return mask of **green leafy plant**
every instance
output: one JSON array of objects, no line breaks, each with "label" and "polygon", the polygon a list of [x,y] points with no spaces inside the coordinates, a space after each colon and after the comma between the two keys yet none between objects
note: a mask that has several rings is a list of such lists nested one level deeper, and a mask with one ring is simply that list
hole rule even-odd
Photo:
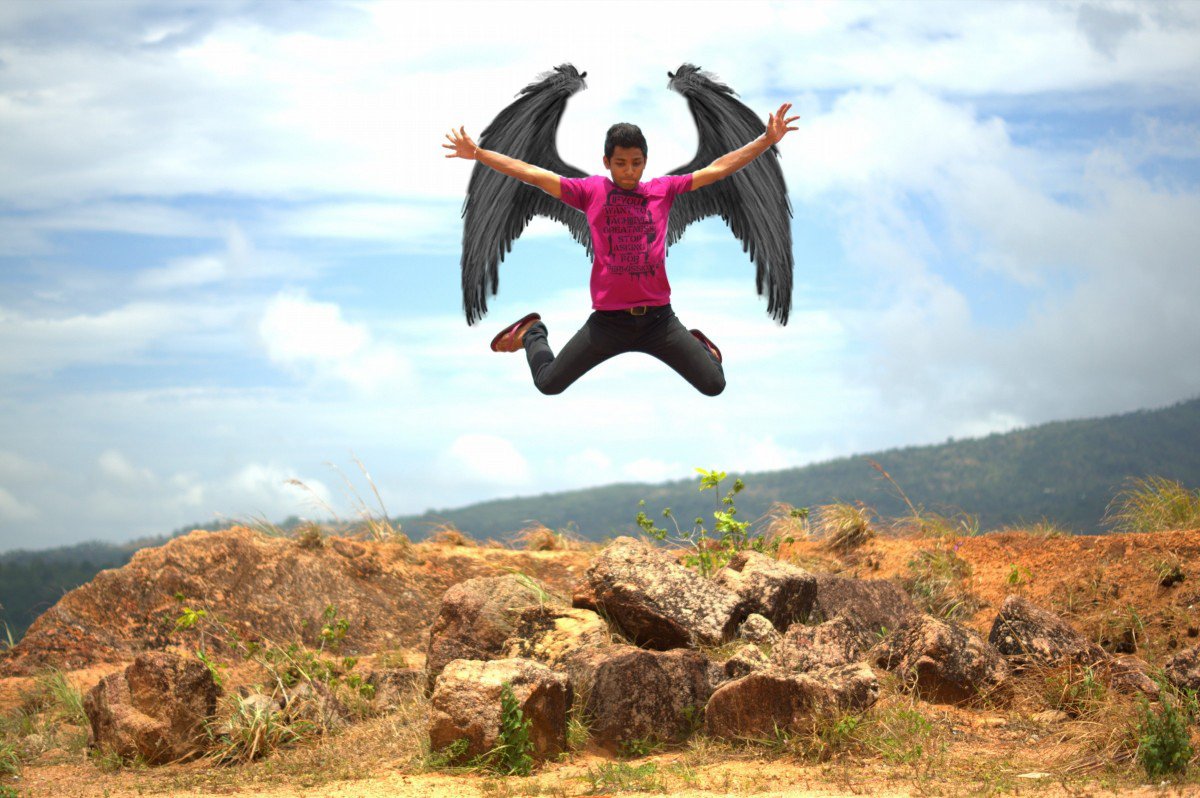
[{"label": "green leafy plant", "polygon": [[0,650],[9,650],[15,647],[16,643],[11,629],[6,622],[0,621],[4,627],[4,638],[0,640]]},{"label": "green leafy plant", "polygon": [[[668,507],[662,512],[663,517],[671,520],[675,528],[675,535],[670,535],[666,529],[657,526],[641,509],[634,520],[648,537],[691,548],[682,558],[685,565],[695,568],[703,576],[710,576],[728,563],[737,552],[749,549],[774,556],[783,542],[791,542],[791,538],[777,535],[757,535],[750,532],[752,522],[738,520],[735,497],[746,487],[740,478],[734,480],[732,487],[719,501],[714,513],[711,532],[706,526],[703,518],[697,517],[688,531],[681,528],[672,510]],[[697,468],[700,478],[699,491],[713,490],[719,496],[721,483],[729,477],[726,472]],[[807,510],[795,510],[796,517],[807,516]],[[646,506],[644,500],[639,502],[640,509]]]},{"label": "green leafy plant", "polygon": [[520,705],[513,692],[510,684],[506,682],[501,687],[501,704],[500,731],[496,747],[483,758],[491,769],[503,775],[515,775],[526,776],[530,774],[534,761],[532,755],[534,748],[530,733],[531,722],[524,715]]},{"label": "green leafy plant", "polygon": [[1138,740],[1137,759],[1151,779],[1185,774],[1193,753],[1185,714],[1166,685],[1160,684],[1161,692],[1156,710],[1144,696],[1141,700],[1139,721],[1137,727]]},{"label": "green leafy plant", "polygon": [[1186,488],[1180,482],[1157,476],[1130,480],[1129,487],[1117,494],[1107,508],[1104,523],[1117,532],[1148,532],[1194,528],[1200,526],[1200,490],[1193,491]]},{"label": "green leafy plant", "polygon": [[16,789],[7,785],[0,785],[0,798],[19,798],[19,794]]},{"label": "green leafy plant", "polygon": [[1018,591],[1030,582],[1032,578],[1032,574],[1027,567],[1012,563],[1005,580],[1007,585],[1011,588]]}]

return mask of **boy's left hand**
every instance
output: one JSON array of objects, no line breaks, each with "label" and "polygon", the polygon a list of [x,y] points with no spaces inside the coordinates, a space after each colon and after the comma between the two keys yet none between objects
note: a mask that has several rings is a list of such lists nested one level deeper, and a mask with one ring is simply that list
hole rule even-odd
[{"label": "boy's left hand", "polygon": [[799,115],[786,118],[786,113],[791,107],[791,103],[783,103],[777,112],[770,115],[766,128],[765,136],[771,145],[778,143],[788,131],[793,131],[799,129],[796,127],[788,127],[790,123],[799,119]]}]

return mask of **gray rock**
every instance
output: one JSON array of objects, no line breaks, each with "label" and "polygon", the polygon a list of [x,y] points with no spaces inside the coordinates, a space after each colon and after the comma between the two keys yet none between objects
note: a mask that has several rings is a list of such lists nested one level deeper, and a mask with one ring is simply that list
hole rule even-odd
[{"label": "gray rock", "polygon": [[1005,683],[1009,675],[1009,667],[1003,656],[977,633],[961,624],[941,620],[928,616],[914,616],[892,632],[871,651],[871,658],[877,666],[897,673],[906,688],[914,690],[925,700],[943,703],[960,703],[991,694]]},{"label": "gray rock", "polygon": [[778,730],[792,732],[810,732],[808,725],[815,714],[837,710],[860,710],[869,707],[879,698],[878,677],[867,664],[859,664],[804,674],[767,670],[761,670],[722,685],[711,697],[705,711],[706,732],[711,736],[727,738],[766,737]]},{"label": "gray rock", "polygon": [[756,613],[751,613],[739,628],[737,634],[739,638],[752,642],[773,645],[777,644],[781,637],[775,626],[765,617]]},{"label": "gray rock", "polygon": [[592,652],[586,670],[587,676],[581,678],[581,695],[590,724],[592,742],[607,751],[617,753],[634,740],[680,742],[686,739],[698,724],[703,709],[715,685],[723,676],[721,670],[698,652],[686,648],[663,651],[647,650],[625,645],[615,645]]},{"label": "gray rock", "polygon": [[757,645],[748,645],[743,647],[724,663],[723,670],[726,681],[740,678],[756,671],[770,667],[770,660]]},{"label": "gray rock", "polygon": [[663,650],[704,645],[718,645],[733,638],[740,623],[748,613],[742,609],[738,597],[676,562],[652,547],[628,537],[619,537],[599,554],[586,573],[597,608],[630,639],[644,647]]},{"label": "gray rock", "polygon": [[844,616],[838,615],[832,619],[814,626],[804,626],[794,623],[772,651],[771,662],[775,667],[788,672],[809,672],[847,665],[864,660],[872,644],[876,642],[875,634]]},{"label": "gray rock", "polygon": [[112,752],[127,760],[141,755],[149,764],[160,764],[192,758],[202,753],[206,746],[205,722],[213,715],[221,690],[215,683],[209,670],[202,662],[163,652],[141,653],[124,672],[108,675],[84,697],[84,709],[91,726],[89,741],[91,747]]},{"label": "gray rock", "polygon": [[445,665],[452,660],[465,659],[485,661],[504,657],[507,643],[515,632],[517,620],[524,609],[543,605],[542,594],[529,582],[512,574],[498,577],[482,577],[467,580],[452,587],[444,593],[438,614],[431,627],[426,661],[427,691],[432,691],[436,679]]},{"label": "gray rock", "polygon": [[814,621],[827,621],[841,614],[860,627],[871,632],[884,632],[897,628],[909,617],[919,612],[908,595],[901,587],[887,580],[874,580],[850,578],[829,574],[814,574],[817,584],[816,596],[813,609]]},{"label": "gray rock", "polygon": [[1164,664],[1163,668],[1165,676],[1170,683],[1181,690],[1190,690],[1200,692],[1200,644],[1182,650],[1168,659]]},{"label": "gray rock", "polygon": [[1022,596],[1010,595],[1005,600],[990,630],[988,641],[1018,666],[1032,665],[1044,667],[1056,667],[1069,664],[1088,666],[1106,664],[1110,657],[1102,648],[1077,632],[1057,615],[1037,607]]},{"label": "gray rock", "polygon": [[817,580],[804,569],[751,550],[744,550],[734,555],[726,567],[716,574],[714,581],[739,597],[746,611],[759,614],[767,618],[778,631],[783,632],[794,622],[806,622],[812,612],[817,592]]},{"label": "gray rock", "polygon": [[443,751],[460,739],[467,739],[467,745],[455,762],[462,763],[492,751],[498,745],[501,729],[503,684],[508,683],[525,719],[530,722],[531,755],[538,760],[552,758],[566,749],[566,718],[572,701],[572,692],[566,676],[553,671],[541,663],[520,659],[499,659],[488,661],[456,660],[446,664],[436,682],[432,697],[428,728],[431,750]]}]

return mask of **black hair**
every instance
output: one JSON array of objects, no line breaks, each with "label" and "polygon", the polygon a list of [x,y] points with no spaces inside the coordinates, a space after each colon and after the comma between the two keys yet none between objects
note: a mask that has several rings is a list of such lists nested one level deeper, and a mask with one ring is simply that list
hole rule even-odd
[{"label": "black hair", "polygon": [[638,126],[628,123],[617,123],[607,130],[604,148],[604,158],[611,158],[617,146],[628,148],[636,147],[642,149],[643,157],[647,157],[647,145],[645,137]]}]

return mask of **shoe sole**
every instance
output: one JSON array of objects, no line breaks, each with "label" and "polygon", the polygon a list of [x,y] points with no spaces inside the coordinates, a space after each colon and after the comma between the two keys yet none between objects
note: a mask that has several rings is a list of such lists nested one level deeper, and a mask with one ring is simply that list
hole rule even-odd
[{"label": "shoe sole", "polygon": [[537,312],[528,314],[524,317],[503,330],[492,339],[490,347],[492,351],[500,352],[505,351],[516,351],[515,349],[511,350],[503,350],[498,348],[498,344],[507,337],[512,335],[524,325],[531,321],[540,320],[540,315]]}]

